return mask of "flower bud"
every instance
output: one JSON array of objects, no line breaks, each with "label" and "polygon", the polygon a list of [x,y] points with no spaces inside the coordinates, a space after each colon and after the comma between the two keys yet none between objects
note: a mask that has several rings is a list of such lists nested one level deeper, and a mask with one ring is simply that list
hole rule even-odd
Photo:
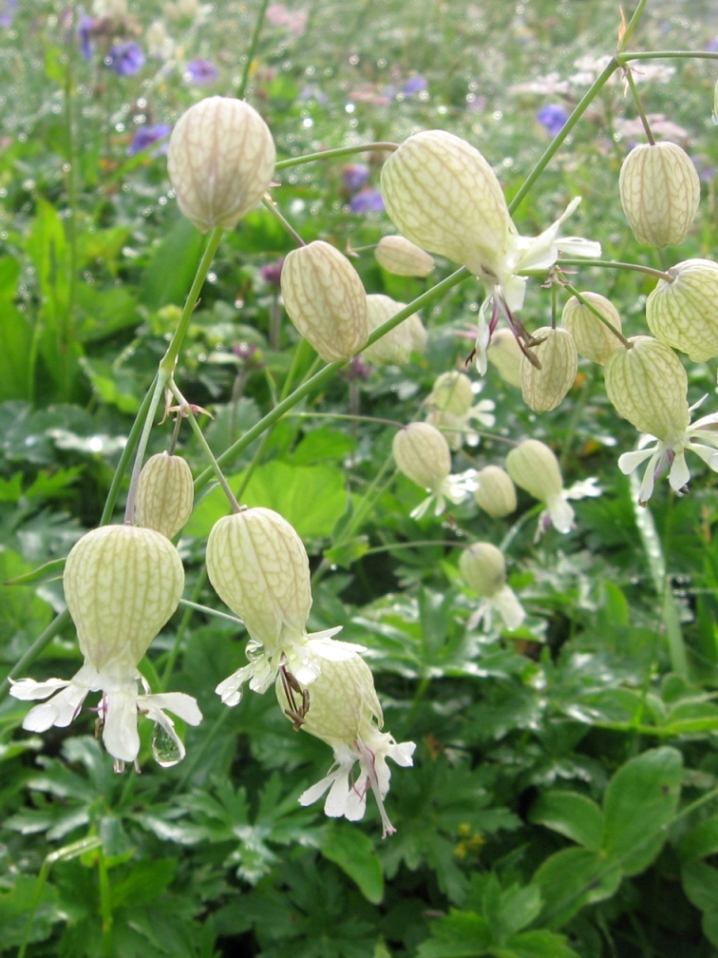
[{"label": "flower bud", "polygon": [[291,525],[274,511],[259,507],[244,510],[221,519],[212,528],[207,542],[206,565],[209,579],[220,597],[243,621],[251,638],[264,645],[269,654],[304,635],[306,622],[312,603],[308,557],[301,539]]},{"label": "flower bud", "polygon": [[682,434],[689,425],[690,415],[687,400],[687,375],[679,359],[669,347],[651,337],[640,336],[629,339],[633,346],[629,350],[621,346],[613,352],[605,366],[605,382],[608,398],[619,414],[633,424],[638,430],[665,441]]},{"label": "flower bud", "polygon": [[435,381],[432,391],[427,400],[429,404],[442,411],[459,416],[466,416],[473,403],[474,395],[470,378],[462,373],[455,370],[441,374]]},{"label": "flower bud", "polygon": [[[404,364],[409,361],[412,350],[412,334],[408,318],[401,323],[370,346],[365,347],[362,352],[365,359],[375,365]],[[368,329],[370,333],[404,309],[406,304],[398,302],[383,294],[371,294],[366,297]]]},{"label": "flower bud", "polygon": [[696,216],[700,199],[700,181],[694,165],[687,153],[676,144],[669,142],[661,142],[653,145],[639,145],[630,152],[622,164],[619,179],[619,189],[622,206],[638,243],[660,247],[672,246],[683,242]]},{"label": "flower bud", "polygon": [[529,438],[508,453],[506,460],[506,468],[513,481],[535,498],[544,502],[560,497],[563,491],[563,481],[558,461],[552,450],[545,443]]},{"label": "flower bud", "polygon": [[502,379],[510,385],[521,388],[521,362],[523,354],[516,338],[512,331],[508,329],[496,329],[492,335],[487,351],[488,360],[496,367]]},{"label": "flower bud", "polygon": [[186,461],[179,456],[160,453],[147,460],[140,473],[136,501],[136,514],[139,525],[160,532],[170,540],[183,528],[192,512],[194,500],[194,490],[192,473]]},{"label": "flower bud", "polygon": [[287,314],[302,336],[309,342],[324,361],[329,362],[351,358],[362,346],[368,337],[367,297],[360,277],[346,257],[325,241],[314,241],[308,245],[292,251],[285,257],[281,277],[281,289]]},{"label": "flower bud", "polygon": [[[362,723],[374,716],[382,723],[382,710],[375,690],[373,676],[365,661],[358,654],[339,661],[324,659],[319,675],[304,692],[304,701],[309,703],[301,718],[301,728],[332,746],[340,746],[355,741],[360,733]],[[287,688],[280,671],[275,687],[280,706],[289,718],[297,718],[289,696],[293,691]],[[294,691],[295,696],[303,693]]]},{"label": "flower bud", "polygon": [[[562,315],[562,325],[572,335],[579,355],[603,366],[610,355],[620,344],[618,337],[600,321],[594,313],[576,297],[571,297],[565,304]],[[584,292],[583,296],[615,328],[621,333],[622,327],[619,313],[610,301],[601,295],[593,292]]]},{"label": "flower bud", "polygon": [[667,271],[675,279],[671,282],[661,279],[648,298],[646,305],[646,317],[649,328],[657,339],[668,346],[686,353],[692,361],[701,362],[718,356],[718,264],[710,260],[692,259],[679,264]]},{"label": "flower bud", "polygon": [[394,275],[413,277],[426,277],[434,269],[434,259],[422,249],[402,236],[398,235],[383,236],[375,250],[375,258],[382,267]]},{"label": "flower bud", "polygon": [[541,369],[534,366],[526,355],[522,355],[520,368],[522,396],[525,403],[537,413],[552,410],[559,405],[574,382],[577,374],[578,360],[576,345],[571,335],[567,330],[541,327],[532,334],[537,339],[544,339],[539,345],[532,347],[533,353],[540,363]]},{"label": "flower bud", "polygon": [[491,167],[479,151],[464,140],[448,132],[433,130],[418,133],[410,137],[392,154],[383,166],[381,177],[382,193],[388,214],[403,235],[422,248],[464,265],[472,272],[495,283],[513,246],[514,229],[500,184]]},{"label": "flower bud", "polygon": [[504,557],[501,551],[490,543],[476,543],[462,552],[459,562],[459,568],[463,577],[469,586],[482,596],[491,597],[500,591],[506,583],[506,570]]},{"label": "flower bud", "polygon": [[259,114],[246,102],[234,98],[215,96],[197,102],[182,115],[172,131],[168,151],[168,172],[181,210],[202,233],[216,227],[229,229],[258,204],[270,184],[274,170],[276,156],[274,143],[268,127]]},{"label": "flower bud", "polygon": [[107,525],[89,532],[78,541],[68,555],[63,576],[63,586],[68,608],[76,627],[80,647],[87,661],[99,672],[110,673],[115,664],[121,669],[137,665],[154,638],[176,609],[184,589],[184,570],[177,550],[165,536],[153,530],[125,525]]},{"label": "flower bud", "polygon": [[438,489],[451,470],[451,455],[446,439],[436,428],[426,423],[415,422],[410,424],[395,435],[392,446],[393,455],[400,471],[412,481],[423,488],[434,491]]},{"label": "flower bud", "polygon": [[514,484],[508,473],[496,465],[489,465],[478,472],[476,478],[478,486],[474,493],[474,497],[477,505],[494,518],[502,518],[517,510],[517,498]]}]

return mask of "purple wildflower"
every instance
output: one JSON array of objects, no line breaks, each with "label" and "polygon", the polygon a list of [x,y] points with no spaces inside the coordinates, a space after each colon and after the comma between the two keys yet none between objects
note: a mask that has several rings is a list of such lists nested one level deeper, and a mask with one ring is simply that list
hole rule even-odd
[{"label": "purple wildflower", "polygon": [[219,74],[216,66],[207,59],[199,57],[189,62],[186,67],[185,74],[185,79],[192,83],[199,85],[209,85],[216,82]]},{"label": "purple wildflower", "polygon": [[280,285],[281,274],[284,261],[284,257],[273,262],[260,267],[260,273],[265,283],[278,289]]},{"label": "purple wildflower", "polygon": [[568,118],[568,114],[565,108],[559,104],[549,104],[537,112],[536,119],[546,130],[554,138],[562,129]]},{"label": "purple wildflower", "polygon": [[342,168],[342,184],[344,189],[350,194],[354,194],[361,190],[368,182],[370,171],[368,166],[360,163],[348,164]]},{"label": "purple wildflower", "polygon": [[17,0],[6,0],[0,9],[0,26],[7,28],[12,26],[14,16],[17,10]]},{"label": "purple wildflower", "polygon": [[297,97],[298,102],[304,102],[313,100],[320,105],[325,105],[330,101],[327,95],[319,86],[310,84],[303,87]]},{"label": "purple wildflower", "polygon": [[705,50],[711,52],[718,52],[718,38],[713,38],[705,44]]},{"label": "purple wildflower", "polygon": [[384,202],[381,193],[371,188],[365,188],[355,195],[351,200],[349,206],[351,211],[355,213],[361,213],[384,212],[385,208]]},{"label": "purple wildflower", "polygon": [[[168,136],[172,130],[170,124],[157,124],[153,126],[142,126],[137,130],[131,143],[127,149],[127,155],[134,156],[144,151],[149,147]],[[151,153],[153,157],[166,154],[168,149],[168,144],[166,141],[156,150]]]},{"label": "purple wildflower", "polygon": [[412,96],[426,90],[428,86],[426,78],[421,75],[415,75],[406,82],[402,88],[401,92],[406,96]]},{"label": "purple wildflower", "polygon": [[90,60],[92,56],[94,48],[92,38],[95,25],[94,19],[86,14],[83,14],[79,23],[77,33],[81,54],[85,60]]},{"label": "purple wildflower", "polygon": [[133,76],[145,65],[145,55],[137,43],[130,41],[124,41],[113,46],[104,62],[106,66],[120,76]]}]

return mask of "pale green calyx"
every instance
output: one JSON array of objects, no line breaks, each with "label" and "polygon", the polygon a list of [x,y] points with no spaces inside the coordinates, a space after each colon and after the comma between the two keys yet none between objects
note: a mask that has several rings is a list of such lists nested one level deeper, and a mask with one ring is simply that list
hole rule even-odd
[{"label": "pale green calyx", "polygon": [[491,544],[483,542],[474,544],[463,552],[459,561],[459,568],[467,584],[481,596],[483,600],[478,609],[469,622],[469,628],[473,628],[483,618],[487,629],[491,629],[491,616],[494,611],[498,612],[507,628],[511,630],[518,628],[525,618],[525,612],[514,592],[506,583],[506,570],[504,557],[501,551]]},{"label": "pale green calyx", "polygon": [[[363,357],[369,362],[379,366],[392,364],[403,365],[409,361],[413,347],[413,340],[410,322],[417,315],[413,315],[400,323],[370,346],[365,347],[362,352]],[[371,294],[366,297],[367,303],[367,327],[369,334],[404,309],[406,304],[398,302],[383,294]]]},{"label": "pale green calyx", "polygon": [[285,308],[293,324],[326,363],[350,358],[361,349],[369,334],[367,297],[360,277],[347,258],[330,244],[319,240],[289,252],[284,261],[281,274],[281,290]]},{"label": "pale green calyx", "polygon": [[179,456],[160,453],[147,460],[140,473],[135,507],[138,525],[155,530],[171,539],[183,528],[192,512],[194,501],[194,488],[191,470],[185,460]]},{"label": "pale green calyx", "polygon": [[515,483],[547,506],[546,512],[540,516],[537,533],[537,538],[550,521],[560,533],[568,533],[573,525],[574,511],[567,501],[558,460],[552,450],[543,442],[528,438],[506,456],[506,469]]},{"label": "pale green calyx", "polygon": [[683,242],[696,216],[700,199],[700,180],[692,160],[682,148],[670,141],[636,146],[623,161],[619,178],[619,191],[622,205],[637,242],[660,247],[672,246]]},{"label": "pale green calyx", "polygon": [[510,385],[516,387],[521,388],[521,361],[523,354],[515,335],[510,329],[500,328],[495,330],[491,337],[487,350],[487,357],[489,362],[496,367],[502,379]]},{"label": "pale green calyx", "polygon": [[678,357],[668,346],[651,337],[640,336],[629,339],[633,348],[620,347],[612,353],[605,366],[605,384],[608,397],[617,412],[640,431],[669,442],[683,434],[689,424],[690,416],[687,400],[687,375]]},{"label": "pale green calyx", "polygon": [[[562,325],[573,337],[579,355],[603,366],[611,354],[620,344],[619,338],[593,313],[591,309],[573,295],[564,306],[562,314]],[[620,315],[614,306],[605,296],[592,292],[586,292],[581,295],[594,307],[619,334],[622,330]]]},{"label": "pale green calyx", "polygon": [[168,151],[168,172],[181,211],[202,233],[217,227],[229,229],[258,204],[270,185],[275,166],[276,152],[271,133],[261,116],[246,102],[234,98],[215,96],[198,101],[180,117],[171,134]]},{"label": "pale green calyx", "polygon": [[512,479],[506,471],[495,465],[490,465],[485,467],[477,473],[476,478],[477,487],[473,494],[477,505],[494,518],[503,518],[516,510],[517,504],[516,490]]},{"label": "pale green calyx", "polygon": [[538,344],[532,347],[533,354],[540,367],[531,362],[526,354],[522,355],[520,369],[522,396],[525,403],[535,412],[550,411],[559,405],[575,381],[578,364],[578,356],[575,341],[568,330],[548,327],[541,327],[532,334]]},{"label": "pale green calyx", "polygon": [[383,236],[375,249],[375,258],[382,267],[394,275],[416,277],[425,277],[432,272],[435,264],[433,258],[421,248],[404,237],[399,235]]},{"label": "pale green calyx", "polygon": [[718,263],[703,259],[692,259],[683,262],[667,271],[674,281],[660,280],[646,302],[646,317],[649,328],[657,339],[668,346],[686,353],[692,361],[701,362],[718,356]]}]

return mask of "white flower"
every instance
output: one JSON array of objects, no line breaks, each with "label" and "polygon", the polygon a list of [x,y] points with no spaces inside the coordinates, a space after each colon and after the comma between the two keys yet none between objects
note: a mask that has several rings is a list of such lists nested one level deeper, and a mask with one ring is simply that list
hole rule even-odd
[{"label": "white flower", "polygon": [[472,614],[467,622],[467,630],[472,631],[483,621],[485,630],[490,632],[494,613],[498,613],[507,629],[513,631],[521,625],[526,617],[526,613],[514,591],[508,585],[504,585],[493,596],[484,596],[478,607]]},{"label": "white flower", "polygon": [[175,756],[172,761],[162,760],[156,752],[155,757],[164,765],[174,764],[185,756],[185,748],[174,729],[174,722],[163,712],[164,707],[191,725],[198,725],[203,717],[194,698],[183,693],[149,694],[149,685],[135,668],[126,663],[120,668],[98,671],[87,661],[71,680],[52,678],[39,683],[27,677],[11,683],[10,695],[22,701],[47,700],[29,711],[22,724],[25,730],[41,733],[53,726],[67,727],[78,715],[86,697],[91,692],[102,691],[103,695],[97,710],[106,749],[115,759],[115,771],[123,771],[125,762],[136,762],[140,744],[137,726],[138,715],[145,715],[158,725],[174,744]]},{"label": "white flower", "polygon": [[[679,494],[690,480],[690,473],[685,460],[686,451],[693,451],[714,471],[718,471],[718,412],[698,419],[694,424],[678,435],[662,441],[651,435],[641,435],[638,444],[638,450],[621,455],[618,461],[619,469],[627,476],[648,460],[639,492],[639,502],[644,506],[653,494],[655,480],[668,468],[668,476],[671,487]],[[703,403],[704,397],[691,408],[691,412]]]},{"label": "white flower", "polygon": [[[329,791],[324,806],[325,814],[330,817],[344,817],[351,821],[361,820],[365,812],[367,793],[371,789],[377,802],[382,822],[382,837],[395,833],[384,806],[384,800],[389,790],[391,772],[387,762],[388,757],[402,767],[412,767],[415,742],[397,743],[390,733],[384,733],[366,721],[360,733],[352,743],[334,746],[335,763],[325,777],[304,792],[300,797],[300,804],[304,806],[312,804]],[[358,779],[352,781],[353,767],[358,761],[360,767]]]},{"label": "white flower", "polygon": [[220,683],[215,690],[225,705],[236,706],[241,700],[243,684],[248,683],[251,690],[263,694],[276,679],[280,666],[284,665],[299,681],[306,685],[313,683],[321,673],[323,662],[345,661],[358,653],[366,651],[365,647],[354,643],[334,641],[330,638],[343,628],[339,626],[315,633],[305,633],[292,642],[288,642],[280,648],[269,651],[258,641],[251,639],[247,642],[246,654],[250,664],[241,668]]},{"label": "white flower", "polygon": [[[486,351],[492,334],[501,312],[505,313],[508,323],[513,326],[512,313],[520,309],[524,303],[527,277],[520,275],[521,271],[547,269],[556,263],[560,252],[579,257],[598,258],[601,254],[601,244],[578,237],[559,238],[558,233],[564,221],[574,212],[581,201],[581,197],[575,197],[561,216],[547,229],[538,236],[534,238],[519,236],[512,221],[511,242],[508,247],[505,258],[492,277],[486,274],[479,276],[489,288],[489,294],[481,307],[475,347],[477,368],[481,375],[485,374],[488,364]],[[491,319],[487,322],[488,310],[491,309]]]},{"label": "white flower", "polygon": [[474,492],[477,486],[475,478],[477,470],[469,469],[462,473],[447,475],[430,490],[430,496],[411,511],[410,517],[414,519],[421,519],[433,505],[435,518],[442,515],[445,510],[447,499],[457,505],[461,503]]}]

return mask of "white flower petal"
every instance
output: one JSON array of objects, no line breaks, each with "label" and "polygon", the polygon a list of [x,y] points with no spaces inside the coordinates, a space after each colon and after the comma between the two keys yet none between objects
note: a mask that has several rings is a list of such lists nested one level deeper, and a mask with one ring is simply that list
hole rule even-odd
[{"label": "white flower petal", "polygon": [[660,450],[653,448],[652,449],[629,452],[621,455],[618,460],[618,465],[620,470],[624,475],[628,475],[637,469],[646,459],[653,458],[657,461],[660,455]]},{"label": "white flower petal", "polygon": [[600,242],[592,241],[578,237],[564,237],[555,240],[555,246],[558,251],[573,257],[596,258],[600,258],[602,253],[602,248]]},{"label": "white flower petal", "polygon": [[90,689],[75,684],[70,684],[48,701],[31,709],[24,718],[22,726],[26,731],[43,732],[53,726],[66,727],[72,722],[79,712]]},{"label": "white flower petal", "polygon": [[527,277],[513,275],[509,275],[502,281],[503,298],[508,310],[513,313],[521,309],[524,303],[526,288],[528,280]]},{"label": "white flower petal", "polygon": [[299,798],[299,802],[302,806],[306,806],[312,804],[324,795],[324,794],[334,782],[336,777],[336,773],[330,774],[302,793]]},{"label": "white flower petal", "polygon": [[203,717],[195,698],[185,693],[169,692],[171,693],[152,694],[138,697],[137,701],[138,707],[142,710],[147,710],[149,713],[166,709],[188,724],[195,726],[199,725]]},{"label": "white flower petal", "polygon": [[561,533],[566,534],[571,531],[575,514],[573,509],[562,494],[548,500],[546,504],[548,513],[555,528]]},{"label": "white flower petal", "polygon": [[493,296],[488,296],[483,302],[479,312],[476,341],[475,342],[475,361],[477,370],[481,376],[485,375],[488,367],[488,362],[487,351],[490,339],[490,326],[486,318],[489,308],[493,309]]},{"label": "white flower petal", "polygon": [[526,616],[525,611],[513,590],[508,585],[504,585],[495,595],[491,597],[491,600],[501,616],[507,629],[513,630],[519,627],[523,622]]},{"label": "white flower petal", "polygon": [[638,499],[640,504],[645,505],[651,497],[654,489],[655,479],[655,472],[656,464],[660,456],[660,451],[651,458],[648,464],[639,490]]},{"label": "white flower petal", "polygon": [[683,450],[675,451],[674,459],[669,472],[669,482],[671,486],[675,491],[679,491],[687,485],[690,479],[690,472],[687,466]]},{"label": "white flower petal", "polygon": [[17,699],[24,701],[37,700],[44,699],[53,694],[60,689],[66,687],[71,684],[71,680],[63,680],[55,678],[51,678],[42,682],[38,682],[30,678],[23,678],[18,680],[9,679],[10,687],[10,695]]},{"label": "white flower petal", "polygon": [[137,727],[138,716],[137,709],[137,696],[129,691],[122,690],[106,693],[103,703],[104,707],[104,720],[103,741],[109,754],[122,762],[134,762],[139,752],[140,742]]}]

